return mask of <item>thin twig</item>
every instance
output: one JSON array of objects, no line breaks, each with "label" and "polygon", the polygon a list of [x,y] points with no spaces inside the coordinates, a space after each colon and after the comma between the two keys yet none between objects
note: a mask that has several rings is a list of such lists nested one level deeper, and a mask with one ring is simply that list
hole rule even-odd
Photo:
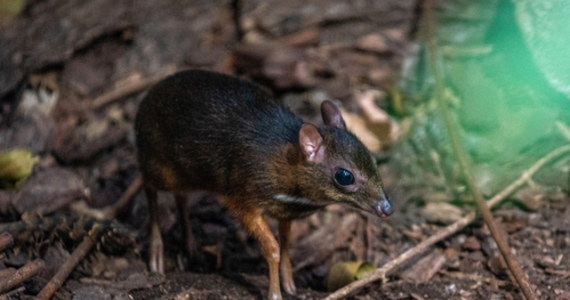
[{"label": "thin twig", "polygon": [[[472,212],[454,223],[442,229],[430,237],[424,240],[413,248],[408,250],[393,260],[369,275],[344,287],[329,295],[325,300],[334,300],[343,298],[370,283],[378,280],[385,279],[386,274],[407,261],[411,258],[423,252],[436,243],[454,234],[468,225],[476,218],[476,213]],[[554,150],[536,162],[515,181],[488,201],[487,202],[488,207],[492,208],[509,195],[522,186],[541,168],[547,163],[566,153],[570,152],[570,145],[565,145]]]},{"label": "thin twig", "polygon": [[24,292],[26,290],[25,286],[21,286],[4,294],[0,295],[0,300],[3,300],[14,299],[13,295]]},{"label": "thin twig", "polygon": [[479,212],[482,216],[499,248],[508,266],[527,300],[534,300],[536,298],[528,281],[528,276],[521,268],[517,260],[512,253],[507,241],[498,227],[486,203],[482,194],[478,188],[471,173],[467,155],[462,146],[451,115],[445,100],[443,71],[437,57],[437,42],[435,24],[433,0],[425,0],[424,5],[424,14],[427,33],[427,51],[428,59],[435,81],[435,97],[439,104],[448,132],[451,141],[451,145],[456,156],[461,170],[467,182],[468,187],[474,198]]},{"label": "thin twig", "polygon": [[0,232],[11,232],[23,230],[29,228],[30,226],[31,225],[24,221],[15,221],[17,222],[6,223],[0,224]]},{"label": "thin twig", "polygon": [[138,79],[134,82],[130,83],[120,86],[109,92],[104,94],[99,97],[94,99],[91,104],[91,109],[98,109],[111,103],[127,96],[141,91],[157,83],[165,77],[163,76],[156,76],[158,77]]},{"label": "thin twig", "polygon": [[45,264],[43,260],[39,259],[29,262],[25,265],[17,270],[10,278],[4,281],[0,282],[0,294],[10,289],[28,279],[36,275],[40,270],[44,268]]},{"label": "thin twig", "polygon": [[5,269],[0,270],[0,282],[4,280],[13,276],[17,270],[14,268],[10,267]]},{"label": "thin twig", "polygon": [[59,270],[54,276],[35,298],[37,300],[47,300],[51,298],[56,291],[64,282],[75,267],[87,254],[96,243],[98,236],[102,229],[101,225],[96,223],[88,234],[83,239],[79,246],[75,249],[71,255],[64,263]]},{"label": "thin twig", "polygon": [[0,232],[16,232],[24,230],[34,230],[39,229],[43,230],[48,231],[53,227],[57,225],[62,223],[63,219],[62,217],[36,217],[34,216],[26,221],[22,220],[14,222],[8,223],[4,223],[0,224]]},{"label": "thin twig", "polygon": [[84,201],[77,202],[71,205],[71,210],[79,215],[95,219],[100,221],[105,220],[114,220],[119,212],[126,207],[130,205],[131,201],[136,194],[142,186],[142,176],[139,175],[133,180],[127,189],[123,194],[114,204],[107,206],[103,208],[91,208]]},{"label": "thin twig", "polygon": [[128,206],[132,199],[140,189],[142,186],[142,175],[138,175],[131,183],[127,189],[120,198],[113,204],[103,209],[105,213],[106,219],[111,220],[115,219],[119,211],[123,209],[124,207]]},{"label": "thin twig", "polygon": [[439,271],[440,274],[453,278],[472,280],[472,281],[490,283],[494,282],[499,286],[505,286],[510,283],[508,281],[498,280],[494,278],[486,277],[482,275],[464,273],[460,272]]},{"label": "thin twig", "polygon": [[[58,288],[64,283],[66,279],[75,267],[85,256],[95,244],[98,237],[103,228],[102,224],[96,223],[88,234],[82,241],[65,263],[63,264],[58,272],[42,290],[36,297],[36,299],[47,299],[51,298]],[[142,179],[139,175],[130,185],[118,201],[99,213],[103,212],[103,217],[95,218],[99,220],[106,219],[113,219],[116,215],[118,211],[127,205],[142,185]],[[2,224],[7,231],[30,229],[30,227],[40,227],[42,222],[51,226],[55,222],[49,218],[43,218],[40,223],[30,223],[22,221],[9,224]],[[11,240],[5,237],[9,233],[3,233],[0,237],[0,245],[3,239]],[[0,294],[4,285],[13,281],[5,281],[0,283]],[[12,278],[19,278],[17,275],[18,270]]]}]

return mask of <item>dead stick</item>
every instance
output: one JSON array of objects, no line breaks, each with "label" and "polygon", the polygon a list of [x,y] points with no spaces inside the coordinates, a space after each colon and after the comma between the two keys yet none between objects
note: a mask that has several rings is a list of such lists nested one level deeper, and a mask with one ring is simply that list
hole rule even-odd
[{"label": "dead stick", "polygon": [[29,262],[25,265],[17,270],[9,279],[0,282],[0,294],[10,289],[28,279],[34,276],[42,269],[43,269],[45,264],[43,260],[37,258],[36,260]]},{"label": "dead stick", "polygon": [[142,186],[142,176],[139,175],[133,180],[127,189],[117,201],[113,204],[107,206],[103,208],[89,208],[85,202],[78,202],[72,205],[71,208],[73,211],[80,215],[85,216],[99,220],[114,220],[116,217],[119,211],[129,205],[130,205],[131,201],[136,194]]},{"label": "dead stick", "polygon": [[5,249],[12,246],[13,242],[13,238],[11,234],[7,232],[2,232],[0,235],[0,251],[4,251],[4,249]]},{"label": "dead stick", "polygon": [[21,293],[25,291],[25,287],[23,286],[19,287],[18,288],[4,294],[0,295],[0,300],[3,300],[14,299],[12,296],[18,293]]},{"label": "dead stick", "polygon": [[[395,259],[386,264],[371,274],[342,288],[331,294],[323,300],[332,300],[341,299],[370,283],[379,280],[384,279],[387,273],[406,262],[411,258],[423,252],[436,243],[454,234],[465,227],[473,221],[476,215],[472,212],[454,223],[442,229],[435,234],[424,240],[419,244],[403,253]],[[487,205],[492,208],[509,195],[522,186],[541,168],[547,163],[564,154],[570,151],[570,145],[565,145],[554,150],[539,160],[527,170],[515,181],[488,201]]]},{"label": "dead stick", "polygon": [[0,224],[0,232],[11,232],[23,230],[29,227],[30,225],[24,221],[15,221],[17,222],[6,223]]},{"label": "dead stick", "polygon": [[62,223],[63,219],[60,217],[44,217],[40,218],[33,218],[27,221],[23,221],[23,220],[10,223],[6,223],[0,224],[0,232],[16,232],[24,230],[32,230],[39,229],[47,231],[51,228]]},{"label": "dead stick", "polygon": [[16,269],[11,267],[9,268],[5,268],[7,269],[0,270],[0,282],[5,280],[7,278],[13,277],[16,271]]},{"label": "dead stick", "polygon": [[142,186],[142,176],[140,175],[135,178],[135,179],[129,186],[120,198],[114,204],[109,206],[104,209],[106,219],[112,220],[116,218],[117,213],[124,207],[128,205],[132,199]]},{"label": "dead stick", "polygon": [[75,249],[71,255],[64,263],[59,270],[54,276],[35,298],[37,300],[47,300],[51,298],[56,291],[65,281],[75,267],[87,254],[95,244],[102,229],[101,225],[96,223],[90,231],[87,236],[85,236],[79,246]]},{"label": "dead stick", "polygon": [[157,77],[140,79],[135,82],[125,84],[124,86],[120,86],[109,92],[93,100],[91,106],[92,109],[97,109],[102,107],[127,96],[141,91],[155,84],[164,78],[164,76],[159,76]]},{"label": "dead stick", "polygon": [[461,170],[467,182],[469,189],[475,200],[479,212],[482,216],[499,248],[508,266],[527,300],[532,300],[536,299],[529,282],[528,277],[512,253],[507,241],[494,220],[493,216],[486,203],[482,194],[478,188],[471,173],[467,155],[462,146],[451,115],[444,97],[444,82],[443,73],[441,66],[437,60],[437,42],[435,24],[433,0],[425,0],[424,5],[424,15],[427,32],[427,49],[428,61],[431,67],[435,82],[435,97],[439,104],[448,132],[453,150],[457,158]]}]

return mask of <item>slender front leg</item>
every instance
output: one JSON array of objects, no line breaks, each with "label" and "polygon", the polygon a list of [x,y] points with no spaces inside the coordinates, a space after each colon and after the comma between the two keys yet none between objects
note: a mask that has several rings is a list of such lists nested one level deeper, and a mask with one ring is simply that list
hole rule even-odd
[{"label": "slender front leg", "polygon": [[149,265],[151,272],[156,272],[164,274],[163,257],[163,243],[159,226],[158,217],[157,191],[151,188],[146,187],[145,190],[148,202],[148,208],[150,216],[150,233],[151,233]]},{"label": "slender front leg", "polygon": [[290,261],[289,252],[289,237],[291,226],[291,220],[279,220],[279,236],[281,253],[280,266],[280,271],[282,284],[284,289],[288,294],[293,295],[296,293],[296,289],[292,274],[292,269]]},{"label": "slender front leg", "polygon": [[180,219],[182,220],[182,224],[183,236],[186,250],[190,260],[195,259],[197,254],[197,245],[194,236],[192,232],[192,228],[191,223],[189,217],[188,203],[186,195],[181,194],[177,194],[175,197],[179,214]]},{"label": "slender front leg", "polygon": [[268,299],[273,300],[282,300],[279,283],[279,275],[278,271],[280,258],[279,246],[276,240],[265,221],[260,210],[246,211],[245,213],[243,210],[237,215],[241,217],[241,221],[256,238],[260,245],[264,256],[269,266],[269,286]]}]

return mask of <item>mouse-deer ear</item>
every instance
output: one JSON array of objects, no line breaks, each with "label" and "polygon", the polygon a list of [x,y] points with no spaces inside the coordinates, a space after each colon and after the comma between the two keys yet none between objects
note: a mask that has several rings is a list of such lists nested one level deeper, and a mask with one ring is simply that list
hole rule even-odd
[{"label": "mouse-deer ear", "polygon": [[319,133],[314,125],[310,124],[304,124],[299,131],[299,146],[307,161],[318,162],[323,160],[324,150],[321,146],[322,142],[322,137]]},{"label": "mouse-deer ear", "polygon": [[321,111],[323,120],[326,125],[335,127],[346,130],[346,125],[344,119],[343,119],[340,111],[334,103],[329,100],[325,100],[321,105]]}]

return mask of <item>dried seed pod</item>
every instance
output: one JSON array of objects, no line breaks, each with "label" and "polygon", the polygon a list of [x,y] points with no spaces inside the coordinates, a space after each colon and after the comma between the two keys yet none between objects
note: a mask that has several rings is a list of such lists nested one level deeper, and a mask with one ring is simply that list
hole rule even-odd
[{"label": "dried seed pod", "polygon": [[327,288],[330,293],[342,287],[362,278],[366,275],[372,273],[375,269],[373,265],[369,262],[353,261],[348,262],[339,262],[333,265],[330,271],[327,282]]}]

